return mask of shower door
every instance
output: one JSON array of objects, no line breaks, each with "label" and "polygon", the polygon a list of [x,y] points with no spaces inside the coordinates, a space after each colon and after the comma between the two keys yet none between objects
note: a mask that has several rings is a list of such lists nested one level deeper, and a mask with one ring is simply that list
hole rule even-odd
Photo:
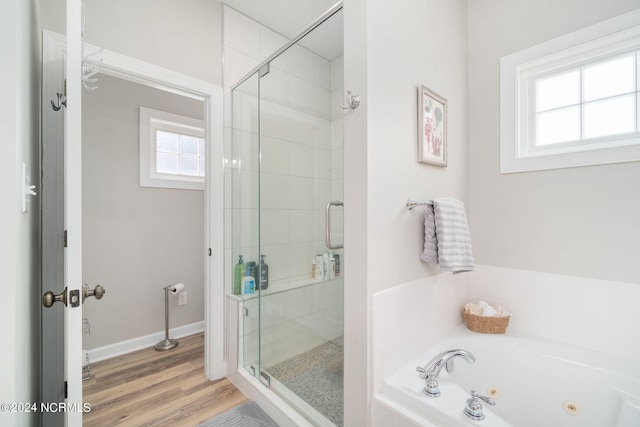
[{"label": "shower door", "polygon": [[[266,62],[232,91],[232,139],[228,169],[230,176],[231,209],[226,212],[232,223],[230,252],[234,291],[243,306],[242,327],[240,334],[240,363],[253,375],[279,395],[315,425],[343,425],[343,280],[345,269],[343,243],[343,154],[342,121],[346,110],[339,106],[343,103],[342,10],[338,8],[326,14],[313,29]],[[255,279],[256,291],[244,293],[247,277]]]},{"label": "shower door", "polygon": [[[308,34],[261,68],[259,80],[259,252],[268,266],[267,277],[261,277],[259,272],[256,281],[265,284],[260,291],[259,354],[261,379],[315,424],[326,425],[327,420],[336,425],[343,425],[343,285],[344,255],[341,249],[342,239],[343,164],[342,147],[342,43],[341,10]],[[329,249],[327,240],[337,249]]]}]

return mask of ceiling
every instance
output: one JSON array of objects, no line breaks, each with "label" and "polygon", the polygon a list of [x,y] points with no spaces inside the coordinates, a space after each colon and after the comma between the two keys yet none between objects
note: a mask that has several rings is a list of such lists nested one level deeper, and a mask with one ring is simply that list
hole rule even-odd
[{"label": "ceiling", "polygon": [[[338,2],[335,0],[223,0],[225,4],[289,39],[293,38],[299,34],[328,10]],[[342,13],[330,20],[300,41],[302,45],[328,60],[332,60],[341,55],[343,48],[343,30]]]}]

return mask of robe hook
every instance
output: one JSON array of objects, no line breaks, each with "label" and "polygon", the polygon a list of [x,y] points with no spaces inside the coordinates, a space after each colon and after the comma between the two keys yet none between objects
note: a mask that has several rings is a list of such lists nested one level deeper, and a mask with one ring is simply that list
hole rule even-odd
[{"label": "robe hook", "polygon": [[353,92],[353,95],[351,90],[347,90],[347,97],[348,105],[342,105],[341,103],[340,107],[345,110],[350,109],[355,110],[360,104],[360,99],[358,95],[354,93]]},{"label": "robe hook", "polygon": [[62,106],[67,107],[67,100],[65,96],[63,101],[63,97],[64,95],[61,93],[57,93],[57,105],[52,99],[51,101],[51,105],[54,111],[58,111],[60,110]]}]

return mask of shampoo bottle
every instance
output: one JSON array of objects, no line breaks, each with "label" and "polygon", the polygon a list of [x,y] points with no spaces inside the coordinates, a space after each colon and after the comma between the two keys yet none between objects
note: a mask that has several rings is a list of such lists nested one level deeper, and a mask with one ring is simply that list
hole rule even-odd
[{"label": "shampoo bottle", "polygon": [[324,257],[320,254],[319,253],[316,257],[315,264],[315,281],[318,282],[324,280],[323,258]]},{"label": "shampoo bottle", "polygon": [[329,257],[328,253],[324,253],[322,258],[323,260],[323,280],[328,280],[330,277],[330,266]]},{"label": "shampoo bottle", "polygon": [[242,291],[242,280],[244,276],[245,270],[245,266],[242,255],[239,255],[239,259],[237,264],[235,265],[234,272],[233,290],[233,294],[237,295],[241,295]]},{"label": "shampoo bottle", "polygon": [[261,255],[261,257],[259,267],[259,288],[260,290],[264,290],[268,288],[268,266],[264,260],[265,256],[266,255]]}]

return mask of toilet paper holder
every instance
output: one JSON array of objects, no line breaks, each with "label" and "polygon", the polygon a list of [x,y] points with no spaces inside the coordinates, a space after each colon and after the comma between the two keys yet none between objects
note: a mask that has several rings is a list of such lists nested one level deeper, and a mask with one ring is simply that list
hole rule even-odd
[{"label": "toilet paper holder", "polygon": [[160,351],[166,351],[174,348],[178,346],[178,341],[175,339],[169,339],[169,292],[176,294],[184,289],[184,285],[181,283],[176,284],[167,286],[163,288],[165,295],[165,339],[158,342],[155,346],[155,350]]}]

